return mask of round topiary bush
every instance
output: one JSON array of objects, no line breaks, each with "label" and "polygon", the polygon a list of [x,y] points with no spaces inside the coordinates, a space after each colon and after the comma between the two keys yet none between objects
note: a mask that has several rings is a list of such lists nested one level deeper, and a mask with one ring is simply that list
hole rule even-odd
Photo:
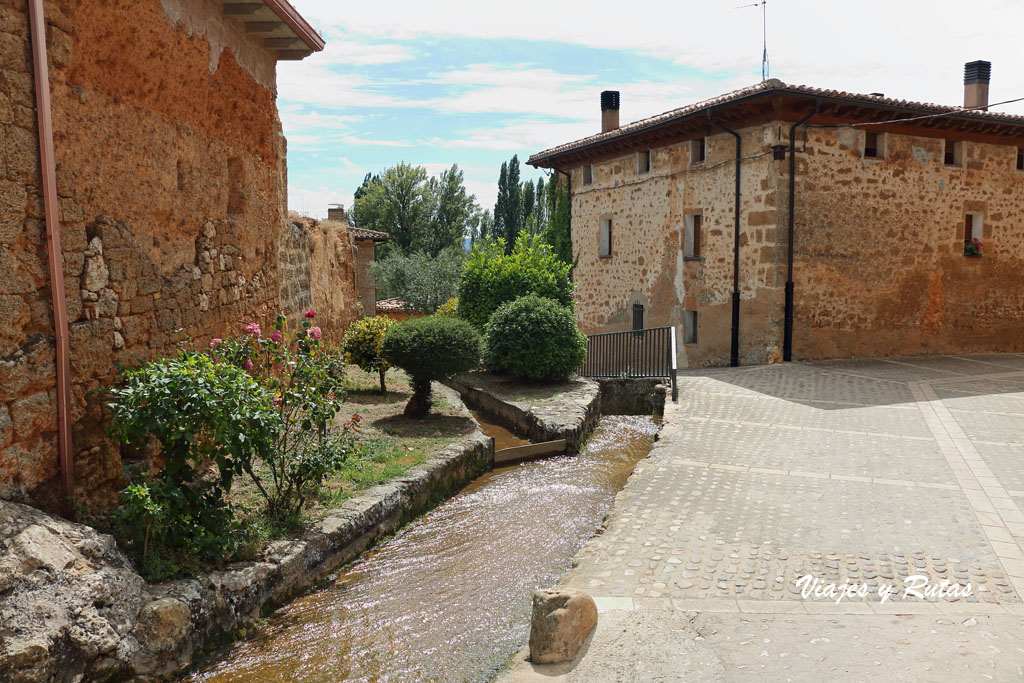
[{"label": "round topiary bush", "polygon": [[413,394],[404,411],[405,417],[420,417],[428,414],[431,404],[431,381],[448,378],[458,373],[475,368],[480,361],[481,343],[480,336],[472,325],[459,318],[429,316],[410,319],[391,327],[385,335],[382,345],[382,358],[392,365],[401,368],[412,378]]},{"label": "round topiary bush", "polygon": [[385,376],[386,371],[391,367],[381,356],[381,347],[385,334],[389,328],[397,324],[395,320],[382,316],[376,316],[361,319],[354,322],[345,333],[342,342],[342,349],[345,355],[346,361],[356,365],[366,372],[375,372],[379,373],[381,393],[386,393]]},{"label": "round topiary bush", "polygon": [[572,310],[551,299],[531,294],[500,306],[492,315],[487,326],[484,362],[488,369],[495,372],[503,372],[522,379],[550,381],[567,379],[583,362],[586,355],[587,337],[578,329]]}]

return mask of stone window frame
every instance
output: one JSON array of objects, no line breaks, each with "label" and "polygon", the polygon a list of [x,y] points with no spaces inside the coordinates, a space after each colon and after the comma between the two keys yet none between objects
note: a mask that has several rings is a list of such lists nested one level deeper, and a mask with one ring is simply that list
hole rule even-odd
[{"label": "stone window frame", "polygon": [[1024,146],[1016,146],[1015,168],[1018,173],[1024,173]]},{"label": "stone window frame", "polygon": [[[702,242],[701,238],[704,226],[703,215],[703,209],[684,210],[683,243],[683,254],[684,260],[700,261],[704,259],[701,252]],[[687,233],[692,232],[693,236],[692,253],[687,254]]]},{"label": "stone window frame", "polygon": [[704,164],[707,159],[707,137],[703,137],[691,140],[688,142],[688,165],[691,166]]},{"label": "stone window frame", "polygon": [[[864,129],[861,141],[861,147],[862,157],[865,161],[872,162],[877,162],[886,160],[888,156],[888,134],[884,132],[878,132],[870,129],[870,127]],[[874,135],[875,138],[874,155],[868,155],[869,148],[868,141],[870,135]]]},{"label": "stone window frame", "polygon": [[[943,139],[943,165],[948,168],[963,168],[965,158],[966,154],[965,141],[958,141],[950,139]],[[948,153],[948,146],[952,143],[954,147],[952,156],[953,162],[949,162],[950,155]]]},{"label": "stone window frame", "polygon": [[[598,255],[600,259],[611,259],[614,253],[613,248],[614,223],[612,215],[606,214],[599,217],[599,253]],[[605,250],[604,235],[606,224],[607,226],[607,250]]]},{"label": "stone window frame", "polygon": [[[653,169],[653,152],[651,149],[647,149],[636,152],[636,171],[638,176],[647,175],[651,173]],[[641,159],[645,157],[643,156],[646,155],[646,169],[641,170]]]},{"label": "stone window frame", "polygon": [[[963,238],[964,243],[974,238],[978,239],[984,244],[984,214],[979,211],[964,211]],[[970,221],[970,230],[967,226],[968,221]],[[964,253],[965,258],[967,253]]]},{"label": "stone window frame", "polygon": [[683,344],[693,346],[699,345],[699,337],[698,333],[699,327],[699,312],[696,310],[683,310],[682,334]]},{"label": "stone window frame", "polygon": [[594,164],[586,164],[581,168],[582,184],[584,187],[592,185],[594,181]]}]

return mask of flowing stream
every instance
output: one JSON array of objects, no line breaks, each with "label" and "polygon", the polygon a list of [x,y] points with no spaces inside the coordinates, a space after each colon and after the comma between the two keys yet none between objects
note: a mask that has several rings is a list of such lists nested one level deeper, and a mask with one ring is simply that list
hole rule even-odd
[{"label": "flowing stream", "polygon": [[542,460],[494,470],[470,483],[461,492],[352,564],[327,586],[307,594],[279,610],[253,636],[236,643],[187,681],[486,681],[528,638],[532,589],[552,585],[569,567],[571,558],[596,528],[637,461],[647,455],[660,425],[650,417],[612,416],[602,418],[580,455]]}]

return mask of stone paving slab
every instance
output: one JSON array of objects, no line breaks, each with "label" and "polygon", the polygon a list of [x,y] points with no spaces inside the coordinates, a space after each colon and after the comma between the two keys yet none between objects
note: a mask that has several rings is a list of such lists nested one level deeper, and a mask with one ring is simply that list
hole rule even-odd
[{"label": "stone paving slab", "polygon": [[[666,407],[666,425],[648,460],[643,461],[615,502],[600,533],[585,545],[562,582],[591,592],[601,609],[687,611],[695,614],[693,637],[710,646],[725,665],[728,680],[1016,680],[1024,675],[1024,405],[1024,354],[792,363],[772,367],[687,371],[680,380],[680,403]],[[898,591],[917,574],[934,586],[971,586],[971,593],[926,600],[897,594],[882,602],[877,589],[890,584]],[[836,602],[801,593],[797,580],[808,573],[826,584],[865,584],[869,595]]]}]

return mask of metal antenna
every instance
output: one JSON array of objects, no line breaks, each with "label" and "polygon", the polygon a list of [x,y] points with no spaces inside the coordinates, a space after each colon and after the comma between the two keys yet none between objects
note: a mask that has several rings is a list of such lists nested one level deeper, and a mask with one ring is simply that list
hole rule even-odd
[{"label": "metal antenna", "polygon": [[766,8],[767,0],[763,0],[760,2],[736,7],[736,9],[755,7],[762,7],[763,49],[762,62],[762,80],[767,80],[770,75],[770,66],[767,52],[766,35]]}]

